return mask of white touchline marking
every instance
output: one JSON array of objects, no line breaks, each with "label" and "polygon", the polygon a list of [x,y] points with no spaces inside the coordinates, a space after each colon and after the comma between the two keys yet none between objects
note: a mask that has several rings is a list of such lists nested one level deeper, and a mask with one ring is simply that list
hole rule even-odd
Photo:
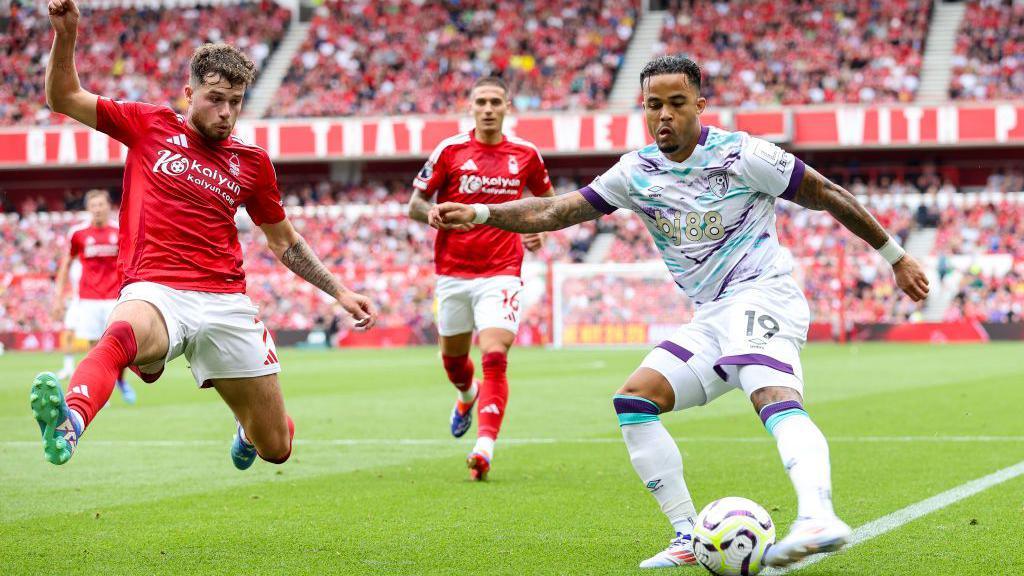
[{"label": "white touchline marking", "polygon": [[[316,446],[435,446],[446,447],[473,443],[471,439],[460,440],[431,438],[338,438],[334,439],[314,438],[300,438],[295,440],[295,445]],[[1024,436],[840,436],[827,439],[833,443],[930,443],[934,442],[975,443],[1024,442]],[[230,445],[230,440],[164,440],[148,439],[91,440],[85,439],[83,445],[110,446],[158,447]],[[606,444],[621,444],[623,439],[615,437],[601,438],[501,438],[500,443],[504,445]],[[752,444],[774,444],[775,439],[767,435],[756,437],[677,437],[674,439],[685,447],[703,443]],[[0,447],[37,447],[41,441],[0,441]]]},{"label": "white touchline marking", "polygon": [[[988,475],[968,482],[862,525],[854,530],[850,542],[845,549],[849,548],[882,535],[924,516],[979,493],[987,489],[1022,475],[1024,475],[1024,460]],[[769,569],[762,572],[767,576],[779,576],[810,566],[836,553],[814,555],[781,570]]]}]

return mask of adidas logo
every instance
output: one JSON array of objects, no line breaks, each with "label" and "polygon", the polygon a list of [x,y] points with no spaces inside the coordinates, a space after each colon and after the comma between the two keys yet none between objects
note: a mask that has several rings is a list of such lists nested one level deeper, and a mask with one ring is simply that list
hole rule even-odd
[{"label": "adidas logo", "polygon": [[89,397],[89,394],[87,385],[76,386],[72,387],[70,391],[74,393],[80,394],[86,397]]},{"label": "adidas logo", "polygon": [[180,134],[166,139],[167,142],[184,148],[188,148],[187,140],[185,134]]},{"label": "adidas logo", "polygon": [[266,365],[277,364],[279,361],[276,355],[274,350],[270,350],[264,363],[265,367]]},{"label": "adidas logo", "polygon": [[476,171],[479,169],[471,157],[459,168],[461,170],[472,171]]},{"label": "adidas logo", "polygon": [[491,414],[500,415],[501,411],[497,405],[493,403],[483,407],[478,411],[482,414],[488,413]]}]

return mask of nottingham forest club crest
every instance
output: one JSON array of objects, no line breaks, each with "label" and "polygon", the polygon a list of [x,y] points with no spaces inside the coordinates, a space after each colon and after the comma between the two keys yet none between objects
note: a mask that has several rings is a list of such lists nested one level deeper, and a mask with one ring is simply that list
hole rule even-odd
[{"label": "nottingham forest club crest", "polygon": [[233,176],[238,177],[240,174],[240,160],[237,154],[232,154],[229,160],[229,171]]},{"label": "nottingham forest club crest", "polygon": [[513,175],[518,174],[519,168],[517,160],[515,156],[511,155],[510,154],[508,162],[508,169],[509,173]]},{"label": "nottingham forest club crest", "polygon": [[708,189],[718,197],[724,197],[729,188],[729,181],[728,172],[725,170],[718,170],[711,172],[706,176]]}]

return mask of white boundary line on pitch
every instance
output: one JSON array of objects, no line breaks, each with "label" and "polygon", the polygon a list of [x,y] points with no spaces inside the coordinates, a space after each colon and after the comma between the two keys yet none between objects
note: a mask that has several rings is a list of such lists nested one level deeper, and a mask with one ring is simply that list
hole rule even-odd
[{"label": "white boundary line on pitch", "polygon": [[[986,476],[973,480],[869,522],[855,529],[847,549],[892,531],[926,515],[944,508],[995,486],[1024,474],[1024,460],[1011,466],[1004,468]],[[782,570],[769,569],[762,572],[767,576],[780,576],[810,566],[836,553],[815,555]]]},{"label": "white boundary line on pitch", "polygon": [[[839,436],[827,438],[830,443],[929,443],[933,442],[972,443],[1024,442],[1024,436]],[[295,440],[295,445],[316,446],[431,446],[446,447],[470,444],[471,440],[399,438],[392,439],[378,438],[300,439]],[[106,446],[151,447],[199,446],[207,445],[216,446],[227,444],[230,440],[136,440],[128,439],[91,441],[87,439],[83,441],[86,445]],[[501,443],[505,445],[607,444],[622,444],[622,438],[502,438]],[[766,435],[757,437],[676,437],[676,441],[686,445],[705,443],[750,444],[761,444],[776,443],[773,437]],[[0,447],[37,447],[40,441],[0,441]]]}]

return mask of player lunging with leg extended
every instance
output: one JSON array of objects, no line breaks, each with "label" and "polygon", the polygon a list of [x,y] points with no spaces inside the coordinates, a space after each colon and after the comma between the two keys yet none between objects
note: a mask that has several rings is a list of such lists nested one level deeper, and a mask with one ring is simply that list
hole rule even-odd
[{"label": "player lunging with leg extended", "polygon": [[129,366],[148,382],[157,380],[169,360],[184,354],[198,386],[215,388],[231,409],[238,423],[231,453],[236,468],[247,469],[257,457],[280,464],[290,456],[294,426],[286,412],[278,378],[280,368],[273,340],[245,291],[241,251],[233,216],[242,203],[267,237],[268,246],[287,268],[332,296],[367,329],[373,324],[376,312],[368,299],[346,289],[323,265],[287,219],[281,205],[274,169],[265,151],[231,136],[246,89],[254,79],[254,64],[234,47],[222,44],[200,46],[192,56],[188,84],[183,90],[189,106],[184,118],[166,107],[134,102],[115,102],[89,93],[80,87],[74,61],[79,11],[74,0],[50,0],[48,7],[55,36],[46,74],[46,96],[50,108],[111,136],[128,146],[120,220],[118,265],[122,282],[121,294],[103,335],[72,375],[66,400],[53,374],[41,373],[32,384],[31,405],[42,432],[45,457],[56,465],[70,460],[80,437],[109,397],[119,371]]},{"label": "player lunging with leg extended", "polygon": [[[117,301],[120,285],[117,268],[118,228],[110,223],[111,205],[109,193],[105,190],[96,189],[86,192],[85,203],[91,217],[90,224],[72,228],[69,240],[69,248],[59,264],[55,284],[55,296],[52,309],[55,317],[65,316],[64,289],[72,262],[76,258],[81,264],[81,275],[78,281],[78,297],[66,317],[70,320],[67,327],[74,326],[74,336],[88,341],[90,349],[96,345],[103,333],[108,319]],[[122,369],[116,381],[116,385],[126,403],[134,404],[136,398],[135,391],[126,380]],[[70,377],[73,367],[64,377]]]},{"label": "player lunging with leg extended", "polygon": [[892,264],[898,286],[917,302],[926,297],[929,284],[918,263],[903,251],[853,195],[779,147],[744,133],[703,127],[698,119],[707,102],[700,95],[700,68],[692,61],[679,57],[663,57],[650,62],[640,74],[647,127],[656,143],[626,154],[612,168],[580,191],[554,198],[527,199],[495,206],[440,204],[429,214],[433,225],[443,228],[474,223],[525,233],[560,229],[623,208],[634,211],[646,224],[677,284],[697,306],[694,319],[653,350],[614,396],[613,403],[633,466],[672,524],[677,535],[667,549],[640,564],[644,567],[666,567],[696,563],[690,540],[696,511],[685,483],[679,449],[658,418],[661,413],[703,405],[731,389],[742,388],[777,444],[778,451],[796,492],[799,516],[786,536],[768,551],[766,564],[784,567],[810,554],[838,549],[850,538],[850,528],[833,513],[827,441],[804,409],[800,350],[805,341],[810,316],[806,300],[791,275],[792,261],[778,243],[773,205],[778,197],[814,210],[825,210],[851,231],[875,248]]},{"label": "player lunging with leg extended", "polygon": [[[458,395],[450,417],[450,431],[456,438],[466,434],[472,423],[472,408],[478,397],[478,439],[467,460],[473,479],[484,480],[489,471],[508,396],[506,372],[508,352],[514,341],[520,320],[518,295],[523,285],[520,277],[524,245],[534,251],[540,248],[544,239],[537,233],[521,236],[489,226],[465,224],[438,232],[435,245],[439,338],[444,368]],[[476,82],[469,95],[476,128],[440,142],[414,181],[414,191],[409,203],[409,217],[426,223],[433,196],[443,201],[497,204],[521,198],[526,187],[536,196],[552,196],[554,192],[542,159],[534,144],[502,133],[503,118],[511,105],[506,85],[498,78],[482,78]],[[478,331],[484,378],[478,389],[469,355],[474,328]]]}]

